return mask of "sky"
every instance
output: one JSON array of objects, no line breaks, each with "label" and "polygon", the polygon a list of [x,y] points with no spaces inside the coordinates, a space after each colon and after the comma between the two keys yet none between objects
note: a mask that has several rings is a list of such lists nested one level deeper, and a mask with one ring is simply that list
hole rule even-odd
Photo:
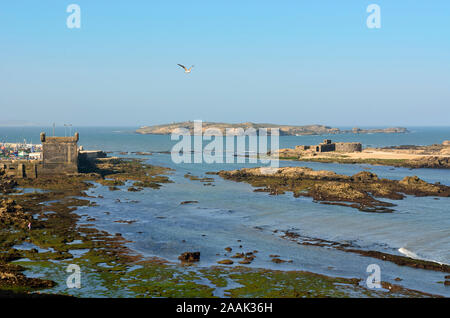
[{"label": "sky", "polygon": [[[298,125],[321,124],[338,127],[393,126],[450,126],[450,1],[380,0],[363,1],[353,0],[282,1],[249,0],[167,1],[40,0],[0,1],[0,123],[22,121],[41,125],[112,126],[139,126],[200,119],[207,121],[230,122],[254,122]],[[66,24],[69,4],[77,4],[81,9],[81,28],[69,29]],[[369,15],[366,10],[371,3],[380,6],[381,28],[368,28],[366,22]],[[186,75],[177,64],[194,65],[192,73]]]}]

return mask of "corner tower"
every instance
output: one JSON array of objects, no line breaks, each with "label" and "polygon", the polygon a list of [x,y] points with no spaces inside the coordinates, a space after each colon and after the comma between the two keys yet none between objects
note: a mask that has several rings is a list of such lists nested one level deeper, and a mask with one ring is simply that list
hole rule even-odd
[{"label": "corner tower", "polygon": [[78,173],[78,148],[77,143],[79,139],[79,134],[77,133],[72,137],[47,137],[45,133],[41,133],[40,137],[42,144],[42,163],[43,165],[42,174],[63,174]]}]

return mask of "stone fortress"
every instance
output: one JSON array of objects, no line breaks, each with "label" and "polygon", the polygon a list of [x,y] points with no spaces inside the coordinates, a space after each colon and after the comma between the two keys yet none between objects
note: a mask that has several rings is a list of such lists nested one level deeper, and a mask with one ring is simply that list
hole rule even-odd
[{"label": "stone fortress", "polygon": [[72,137],[47,137],[45,133],[41,133],[40,137],[42,144],[42,163],[41,174],[70,173],[78,173],[78,150],[77,143],[79,139],[79,134],[77,133]]},{"label": "stone fortress", "polygon": [[75,174],[79,172],[79,162],[83,160],[93,160],[97,158],[101,158],[107,155],[101,151],[84,151],[82,147],[78,147],[79,135],[77,132],[73,137],[48,137],[45,133],[41,133],[40,138],[42,145],[42,152],[40,160],[4,160],[0,161],[0,169],[4,171],[7,176],[18,178],[30,178],[34,179],[40,176],[46,176],[60,174]]},{"label": "stone fortress", "polygon": [[280,157],[293,157],[310,154],[314,155],[319,153],[332,152],[343,153],[362,152],[362,144],[358,142],[333,142],[329,139],[325,139],[323,142],[317,145],[298,145],[293,149],[288,148],[280,149],[278,153]]},{"label": "stone fortress", "polygon": [[319,152],[317,153],[326,152],[333,152],[331,151],[340,152],[362,152],[362,144],[358,142],[337,142],[333,143],[330,139],[325,139],[323,142],[317,145],[313,145],[309,146],[301,145],[295,147],[296,150],[304,151]]}]

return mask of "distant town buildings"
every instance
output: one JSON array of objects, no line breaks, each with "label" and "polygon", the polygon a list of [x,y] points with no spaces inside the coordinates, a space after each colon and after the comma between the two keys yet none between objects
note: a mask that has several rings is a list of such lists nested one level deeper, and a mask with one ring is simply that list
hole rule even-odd
[{"label": "distant town buildings", "polygon": [[42,149],[41,145],[37,145],[22,143],[0,143],[0,160],[14,160],[18,159],[25,160],[39,160],[41,157],[41,153]]},{"label": "distant town buildings", "polygon": [[0,169],[5,171],[7,176],[19,178],[36,178],[39,176],[46,176],[60,174],[74,174],[79,172],[79,164],[106,157],[106,153],[98,150],[83,150],[83,147],[78,147],[79,134],[75,133],[73,137],[49,137],[44,133],[40,133],[40,139],[42,144],[38,145],[24,144],[16,144],[6,143],[0,144]]},{"label": "distant town buildings", "polygon": [[78,173],[78,157],[79,153],[77,144],[79,137],[78,132],[72,137],[47,137],[44,132],[40,134],[42,145],[8,144],[2,144],[0,147],[1,152],[0,169],[4,170],[6,175],[18,178],[36,178],[43,175],[65,174]]}]

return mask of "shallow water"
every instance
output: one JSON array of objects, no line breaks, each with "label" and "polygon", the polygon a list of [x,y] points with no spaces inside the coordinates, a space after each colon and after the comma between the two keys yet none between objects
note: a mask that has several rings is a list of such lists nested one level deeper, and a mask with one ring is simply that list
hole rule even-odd
[{"label": "shallow water", "polygon": [[[56,127],[55,132],[56,136],[72,135],[76,130],[80,135],[80,139],[79,144],[85,146],[86,149],[100,149],[106,151],[169,151],[177,141],[171,141],[170,136],[164,135],[141,135],[133,132],[139,127],[74,127],[70,130],[63,127]],[[328,135],[296,136],[280,136],[280,147],[285,148],[303,144],[306,145],[317,144],[326,139],[331,139],[338,142],[361,142],[364,147],[380,147],[400,145],[422,145],[439,144],[446,140],[450,140],[450,127],[408,127],[410,133],[398,134],[385,134],[381,133],[373,134],[350,134]],[[26,141],[29,143],[40,143],[39,136],[40,132],[44,132],[49,136],[53,135],[53,127],[5,127],[0,126],[0,143],[4,142],[17,143]],[[352,127],[338,127],[345,129]]]},{"label": "shallow water", "polygon": [[[314,203],[310,198],[295,198],[289,193],[278,196],[271,196],[266,193],[255,193],[249,184],[224,180],[217,176],[211,176],[215,179],[214,186],[204,186],[200,181],[191,181],[183,176],[188,172],[200,176],[219,167],[196,165],[178,165],[170,177],[175,183],[165,185],[159,190],[146,189],[141,192],[127,192],[127,186],[121,187],[121,191],[110,191],[101,186],[91,189],[87,194],[104,196],[95,200],[99,207],[83,207],[83,212],[98,219],[95,225],[112,233],[120,232],[126,239],[134,241],[130,247],[146,256],[159,256],[176,262],[178,255],[186,251],[201,251],[201,266],[209,266],[238,252],[258,250],[257,257],[250,266],[286,270],[305,270],[329,275],[367,278],[366,267],[371,263],[379,264],[382,269],[382,280],[394,282],[395,277],[402,277],[404,286],[433,293],[450,295],[449,290],[442,285],[443,273],[412,269],[370,258],[321,247],[304,246],[281,238],[273,230],[289,230],[305,236],[349,243],[364,249],[378,250],[399,255],[398,248],[404,248],[415,253],[421,258],[450,264],[450,227],[449,208],[450,198],[422,198],[410,197],[393,203],[397,204],[394,214],[364,213],[352,208]],[[398,178],[408,175],[409,169],[390,170],[385,167],[375,167],[373,171],[380,174],[386,173]],[[175,167],[169,161],[170,155],[156,154],[147,159],[149,163]],[[428,181],[442,180],[442,174],[422,169],[413,172]],[[276,264],[271,262],[270,254],[278,254],[283,260],[292,260],[292,263]],[[360,170],[358,166],[344,166],[342,172],[352,174]],[[197,204],[180,205],[180,201],[197,200]],[[136,220],[131,224],[114,223],[118,220]],[[233,247],[233,252],[225,255],[224,247]],[[224,169],[237,168],[235,164],[219,168]],[[326,169],[328,164],[321,164]],[[121,203],[115,201],[120,197]]]},{"label": "shallow water", "polygon": [[[183,176],[188,172],[201,177],[208,171],[228,170],[256,166],[258,164],[174,164],[169,154],[155,153],[151,156],[143,156],[149,163],[174,168],[170,178],[174,183],[163,185],[160,190],[146,189],[140,192],[127,192],[127,186],[120,187],[121,191],[111,191],[99,185],[89,190],[87,194],[104,197],[94,199],[98,206],[80,208],[78,212],[96,218],[95,226],[113,233],[120,233],[127,239],[132,240],[131,247],[146,256],[159,256],[175,262],[182,252],[198,250],[202,252],[200,266],[209,266],[224,258],[229,258],[224,249],[230,245],[234,252],[258,250],[256,260],[249,266],[288,270],[299,269],[335,276],[367,278],[366,266],[373,263],[381,265],[383,280],[393,282],[396,277],[401,277],[403,286],[432,293],[450,296],[450,290],[442,284],[444,273],[413,269],[374,259],[323,247],[305,246],[281,238],[274,230],[289,230],[305,236],[349,243],[365,249],[384,251],[393,254],[400,254],[399,250],[416,255],[420,258],[450,264],[450,198],[408,197],[403,200],[393,200],[395,212],[388,214],[364,213],[352,208],[314,203],[310,198],[294,198],[291,193],[275,196],[264,193],[255,193],[249,184],[224,180],[217,176],[207,175],[214,178],[213,186],[205,186],[202,182],[189,180]],[[120,132],[112,128],[82,128],[80,143],[90,149],[102,149],[108,151],[168,151],[174,143],[166,136],[136,135],[129,130]],[[281,161],[280,166],[303,166],[319,169],[333,170],[337,173],[352,175],[363,170],[368,170],[382,177],[394,179],[415,175],[429,182],[439,182],[450,186],[450,171],[438,169],[411,169],[379,166]],[[362,141],[365,145],[378,146],[439,143],[450,138],[450,128],[416,129],[411,134],[333,135],[331,139],[339,141]],[[280,147],[292,147],[297,144],[314,144],[330,136],[290,136],[280,138]],[[278,254],[282,259],[294,261],[290,263],[276,264],[271,262],[270,254]],[[180,201],[197,200],[197,204],[180,205]],[[116,223],[117,220],[137,220],[131,224]]]}]

